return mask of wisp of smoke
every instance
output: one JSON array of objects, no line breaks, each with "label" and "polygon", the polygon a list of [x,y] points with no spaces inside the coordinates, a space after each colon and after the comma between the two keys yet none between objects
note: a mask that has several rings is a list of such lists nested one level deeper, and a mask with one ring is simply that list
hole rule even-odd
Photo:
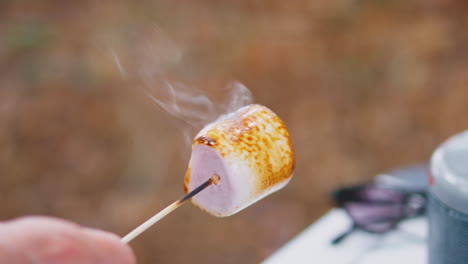
[{"label": "wisp of smoke", "polygon": [[[222,102],[215,104],[209,97],[199,90],[185,86],[181,84],[174,84],[164,80],[161,86],[155,87],[156,86],[147,87],[146,93],[151,100],[169,114],[185,122],[189,126],[183,129],[185,139],[187,143],[191,142],[194,132],[207,124],[222,118],[227,114],[236,110],[241,107],[251,103],[252,97],[251,91],[239,82],[234,82],[227,86],[228,92],[227,102]],[[153,86],[156,83],[152,82]]]},{"label": "wisp of smoke", "polygon": [[161,109],[185,123],[182,129],[185,138],[187,142],[191,142],[195,132],[205,125],[218,119],[222,118],[228,113],[232,112],[245,105],[252,103],[252,94],[248,88],[238,82],[233,82],[226,86],[227,92],[227,96],[225,100],[215,103],[209,98],[205,92],[178,82],[168,80],[165,69],[170,66],[173,67],[181,61],[184,54],[166,34],[159,27],[155,27],[151,34],[145,34],[145,37],[133,48],[144,53],[137,56],[131,60],[137,61],[128,67],[124,67],[124,64],[115,50],[111,49],[111,55],[114,62],[122,77],[127,80],[132,79],[142,84],[141,90]]},{"label": "wisp of smoke", "polygon": [[169,114],[183,121],[189,125],[195,127],[204,124],[208,120],[212,119],[216,112],[210,99],[198,91],[193,89],[192,90],[181,84],[174,84],[164,79],[162,85],[156,88],[155,86],[147,87],[146,93],[152,100],[155,103]]},{"label": "wisp of smoke", "polygon": [[[253,97],[251,91],[245,86],[241,82],[234,81],[227,86],[228,92],[228,96],[225,103],[220,105],[222,108],[221,108],[217,117],[218,120],[223,118],[227,114],[235,111],[241,107],[253,103]],[[225,105],[224,109],[222,106]]]}]

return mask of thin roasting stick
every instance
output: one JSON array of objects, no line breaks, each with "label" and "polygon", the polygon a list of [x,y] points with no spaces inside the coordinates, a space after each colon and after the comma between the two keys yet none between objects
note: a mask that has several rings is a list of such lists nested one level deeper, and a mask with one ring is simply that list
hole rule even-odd
[{"label": "thin roasting stick", "polygon": [[168,206],[140,225],[121,239],[121,242],[125,243],[125,244],[129,242],[146,230],[160,220],[176,209],[186,201],[194,196],[212,184],[219,185],[220,178],[216,173],[215,175],[190,192],[185,195]]}]

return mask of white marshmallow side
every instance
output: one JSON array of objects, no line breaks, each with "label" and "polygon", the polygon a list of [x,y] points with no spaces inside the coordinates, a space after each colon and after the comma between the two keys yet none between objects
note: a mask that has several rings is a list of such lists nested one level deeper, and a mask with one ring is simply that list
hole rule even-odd
[{"label": "white marshmallow side", "polygon": [[256,177],[248,166],[248,162],[235,157],[229,156],[224,158],[219,155],[216,150],[204,145],[197,145],[193,147],[192,156],[190,162],[190,181],[188,184],[189,192],[198,186],[215,174],[219,175],[221,179],[218,185],[212,185],[191,199],[193,203],[202,209],[218,217],[223,217],[232,215],[251,205],[257,201],[282,188],[289,182],[292,176],[283,181],[275,184],[264,190],[260,193],[256,189]]},{"label": "white marshmallow side", "polygon": [[[224,158],[220,156],[218,152],[214,149],[204,145],[194,145],[190,162],[190,180],[188,184],[189,191],[194,189],[215,174],[219,175],[221,179],[218,185],[212,185],[191,199],[193,203],[202,209],[216,216],[226,216],[232,214],[231,212],[235,210],[246,200],[246,196],[253,192],[253,178],[249,176],[251,173],[246,166],[241,165],[246,162],[238,161],[234,162],[229,162]],[[231,175],[238,175],[238,177],[234,177]],[[229,164],[237,164],[234,166]]]}]

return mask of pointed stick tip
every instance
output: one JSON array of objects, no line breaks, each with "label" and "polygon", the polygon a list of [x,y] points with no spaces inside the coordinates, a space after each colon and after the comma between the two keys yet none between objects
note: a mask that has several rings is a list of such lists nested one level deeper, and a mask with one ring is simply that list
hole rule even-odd
[{"label": "pointed stick tip", "polygon": [[210,183],[217,185],[219,185],[221,180],[221,177],[217,174],[216,174],[210,178]]}]

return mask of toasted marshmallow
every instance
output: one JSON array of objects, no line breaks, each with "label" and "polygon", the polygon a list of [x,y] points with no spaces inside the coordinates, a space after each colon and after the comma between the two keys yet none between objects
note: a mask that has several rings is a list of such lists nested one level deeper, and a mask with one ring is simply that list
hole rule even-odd
[{"label": "toasted marshmallow", "polygon": [[210,186],[205,190],[192,198],[192,202],[201,209],[213,215],[221,217],[228,216],[236,213],[271,193],[283,188],[290,180],[293,174],[295,162],[292,145],[288,131],[281,119],[267,107],[260,105],[248,105],[237,110],[208,125],[197,134],[192,144],[192,153],[189,165],[184,181],[184,188],[186,193],[192,190],[214,175],[219,175],[220,179],[219,184]]}]

